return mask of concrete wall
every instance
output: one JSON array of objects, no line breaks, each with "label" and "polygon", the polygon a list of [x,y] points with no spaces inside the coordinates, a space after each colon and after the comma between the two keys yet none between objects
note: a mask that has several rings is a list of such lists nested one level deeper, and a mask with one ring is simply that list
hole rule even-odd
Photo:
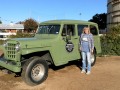
[{"label": "concrete wall", "polygon": [[107,13],[107,29],[109,29],[112,25],[116,25],[120,24],[120,0],[108,0],[107,9],[108,7],[107,11],[108,15]]}]

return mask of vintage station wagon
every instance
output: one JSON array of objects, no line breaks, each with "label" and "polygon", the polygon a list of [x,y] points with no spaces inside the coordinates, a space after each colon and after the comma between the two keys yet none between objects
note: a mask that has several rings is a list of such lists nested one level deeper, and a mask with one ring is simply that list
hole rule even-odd
[{"label": "vintage station wagon", "polygon": [[80,45],[79,42],[80,36],[84,27],[90,27],[90,30],[94,37],[94,45],[95,45],[94,49],[94,53],[91,58],[92,66],[95,64],[97,54],[101,53],[101,47],[99,33],[98,29],[98,25],[95,23],[85,21],[73,20],[50,20],[52,21],[47,21],[40,23],[37,31],[34,37],[30,38],[19,38],[11,39],[5,42],[3,46],[1,46],[1,48],[4,52],[4,54],[0,59],[0,67],[4,68],[11,71],[15,73],[21,73],[21,75],[23,79],[27,84],[32,85],[37,85],[41,83],[47,78],[48,74],[48,68],[50,64],[57,66],[63,65],[69,62],[70,61],[77,60],[81,60],[81,57],[79,49]]}]

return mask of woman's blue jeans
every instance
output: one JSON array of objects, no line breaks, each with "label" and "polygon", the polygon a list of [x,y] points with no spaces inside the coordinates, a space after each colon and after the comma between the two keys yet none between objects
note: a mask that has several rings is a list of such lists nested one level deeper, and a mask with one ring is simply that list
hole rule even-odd
[{"label": "woman's blue jeans", "polygon": [[[91,62],[90,57],[91,53],[89,52],[82,52],[84,51],[81,52],[82,58],[82,70],[86,70],[87,68],[87,71],[91,71]],[[87,62],[87,63],[86,64],[86,62]]]}]

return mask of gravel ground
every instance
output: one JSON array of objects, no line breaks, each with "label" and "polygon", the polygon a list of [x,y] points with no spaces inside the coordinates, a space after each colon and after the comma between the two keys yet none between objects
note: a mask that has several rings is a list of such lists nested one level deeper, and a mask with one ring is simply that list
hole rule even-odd
[{"label": "gravel ground", "polygon": [[82,74],[79,72],[81,71],[76,65],[72,64],[64,66],[56,70],[54,70],[50,68],[49,71],[48,77],[46,81],[41,84],[37,86],[32,87],[25,84],[22,79],[21,77],[15,77],[15,74],[6,74],[1,71],[0,72],[0,90],[120,90],[120,57],[118,56],[112,56],[108,57],[97,57],[97,61],[94,67],[92,67],[92,71],[90,75]]}]

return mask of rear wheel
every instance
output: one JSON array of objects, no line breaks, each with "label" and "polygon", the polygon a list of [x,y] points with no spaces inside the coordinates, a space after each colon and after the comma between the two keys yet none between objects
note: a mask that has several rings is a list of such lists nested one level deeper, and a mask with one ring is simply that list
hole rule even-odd
[{"label": "rear wheel", "polygon": [[96,61],[96,53],[95,49],[92,55],[91,53],[91,58],[90,56],[91,62],[91,66],[94,66]]},{"label": "rear wheel", "polygon": [[37,85],[41,83],[45,80],[46,80],[46,79],[48,75],[48,66],[46,61],[45,60],[41,60],[41,58],[39,57],[35,57],[33,58],[29,59],[31,60],[27,60],[23,67],[22,76],[23,80],[29,85]]}]

